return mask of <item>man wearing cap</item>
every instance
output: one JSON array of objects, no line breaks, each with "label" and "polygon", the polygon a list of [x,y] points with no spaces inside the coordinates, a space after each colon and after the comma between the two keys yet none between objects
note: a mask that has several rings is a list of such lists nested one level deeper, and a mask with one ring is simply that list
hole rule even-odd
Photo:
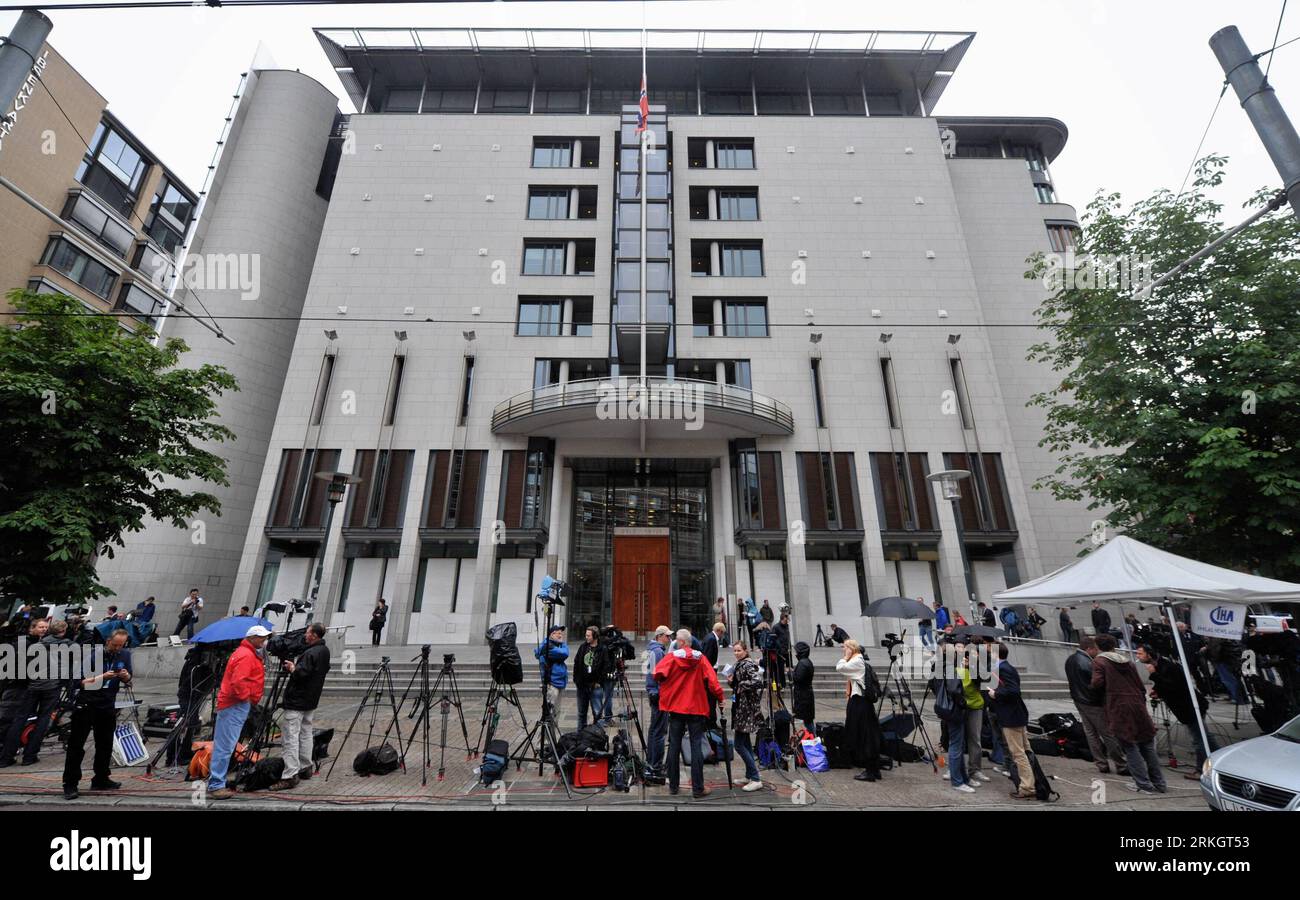
[{"label": "man wearing cap", "polygon": [[667,713],[660,710],[659,703],[660,687],[653,674],[659,662],[666,655],[668,646],[672,638],[672,631],[666,626],[661,625],[656,628],[652,639],[646,648],[647,662],[645,688],[651,709],[647,756],[647,776],[662,777],[661,769],[663,764],[668,722]]},{"label": "man wearing cap", "polygon": [[566,661],[570,653],[565,640],[565,629],[563,625],[556,625],[551,628],[546,640],[535,649],[534,654],[540,664],[543,683],[546,689],[546,698],[550,705],[555,722],[558,723],[560,714],[560,703],[562,692],[567,685],[568,675]]},{"label": "man wearing cap", "polygon": [[234,790],[226,786],[226,776],[240,736],[253,704],[260,701],[264,688],[265,665],[260,651],[272,632],[259,624],[248,628],[245,638],[231,656],[227,663],[218,694],[217,716],[207,789],[210,799],[225,799],[234,795]]}]

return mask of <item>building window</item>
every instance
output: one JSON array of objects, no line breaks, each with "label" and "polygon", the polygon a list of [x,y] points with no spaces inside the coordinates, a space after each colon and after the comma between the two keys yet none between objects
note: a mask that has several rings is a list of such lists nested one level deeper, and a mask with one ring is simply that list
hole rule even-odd
[{"label": "building window", "polygon": [[856,478],[853,453],[797,453],[798,465],[807,527],[811,530],[854,530],[859,527],[860,519],[857,502]]},{"label": "building window", "polygon": [[718,219],[726,221],[755,221],[759,219],[758,204],[758,189],[737,190],[719,191],[717,195],[718,211]]},{"label": "building window", "polygon": [[936,531],[936,520],[931,492],[925,479],[928,472],[928,462],[926,453],[871,453],[879,519],[882,531]]},{"label": "building window", "polygon": [[389,89],[382,111],[389,113],[413,113],[419,111],[422,88],[418,87],[401,87]]},{"label": "building window", "polygon": [[950,469],[962,469],[970,472],[970,477],[963,482],[962,495],[959,504],[964,532],[1013,531],[1015,527],[1000,454],[988,453],[977,454],[953,453],[945,455],[945,466]]},{"label": "building window", "polygon": [[270,526],[275,527],[317,529],[324,527],[327,482],[313,476],[337,470],[340,453],[338,449],[287,449],[283,452],[275,491]]},{"label": "building window", "polygon": [[573,141],[556,141],[540,140],[534,139],[532,167],[537,168],[571,168],[572,161]]},{"label": "building window", "polygon": [[518,317],[516,334],[523,336],[560,336],[562,323],[563,300],[558,300],[535,298],[521,298],[519,302]]},{"label": "building window", "polygon": [[730,337],[768,337],[767,306],[766,300],[747,300],[743,301],[723,301],[724,323],[724,335]]},{"label": "building window", "polygon": [[562,242],[525,241],[522,275],[564,275],[565,271],[566,244]]},{"label": "building window", "polygon": [[327,402],[336,358],[334,354],[326,353],[323,358],[321,371],[318,380],[317,390],[314,398],[310,422],[311,426],[319,426],[322,422],[324,410]]},{"label": "building window", "polygon": [[402,527],[406,498],[414,450],[358,450],[352,473],[362,479],[350,489],[350,507],[346,523],[349,528],[366,528],[397,529]]},{"label": "building window", "polygon": [[195,200],[183,192],[168,176],[160,182],[159,189],[155,194],[145,230],[154,241],[167,252],[175,255],[183,243],[194,212]]},{"label": "building window", "polygon": [[41,259],[41,264],[55,269],[100,298],[107,300],[110,295],[118,274],[93,258],[87,253],[65,238],[55,237],[50,240]]},{"label": "building window", "polygon": [[544,445],[549,443],[542,439],[532,439],[528,450],[506,450],[503,455],[500,497],[498,515],[507,528],[533,529],[545,527],[551,465],[550,452]]},{"label": "building window", "polygon": [[475,84],[457,89],[434,90],[426,87],[423,98],[422,109],[423,113],[448,112],[462,112],[473,113],[477,91]]},{"label": "building window", "polygon": [[890,428],[899,428],[899,422],[896,405],[896,397],[892,366],[892,361],[888,356],[880,359],[880,365],[888,419]]},{"label": "building window", "polygon": [[957,402],[957,409],[963,429],[973,428],[973,421],[961,359],[953,357],[949,359],[951,376],[955,398]]},{"label": "building window", "polygon": [[821,360],[815,357],[810,360],[810,367],[814,404],[815,423],[817,428],[826,428],[826,423],[822,391],[820,364]]},{"label": "building window", "polygon": [[487,450],[433,450],[430,455],[427,493],[423,527],[435,529],[464,528],[477,528],[480,523],[480,512],[487,454]]},{"label": "building window", "polygon": [[754,169],[754,141],[750,140],[735,140],[715,143],[716,168],[723,169]]},{"label": "building window", "polygon": [[552,189],[533,188],[529,191],[527,219],[554,220],[569,219],[569,210],[570,192],[568,188]]},{"label": "building window", "polygon": [[390,388],[385,409],[384,425],[389,426],[394,424],[396,411],[403,379],[405,362],[405,355],[398,354],[394,356]]},{"label": "building window", "polygon": [[1077,229],[1069,225],[1048,223],[1046,227],[1050,246],[1053,252],[1062,253],[1073,250],[1077,247]]},{"label": "building window", "polygon": [[560,380],[561,361],[556,359],[535,359],[533,389],[535,390],[559,384]]},{"label": "building window", "polygon": [[783,495],[780,452],[756,451],[752,440],[733,442],[733,486],[736,503],[736,526],[741,530],[779,529],[784,527]]},{"label": "building window", "polygon": [[110,124],[101,121],[76,173],[77,180],[89,188],[121,215],[129,216],[134,207],[143,178],[148,166],[143,154]]},{"label": "building window", "polygon": [[465,359],[465,367],[460,408],[459,424],[464,425],[467,420],[472,391],[475,361],[475,357],[468,355]]},{"label": "building window", "polygon": [[126,283],[120,290],[115,310],[127,312],[140,321],[152,328],[156,329],[164,304],[162,300],[154,296],[134,283]]},{"label": "building window", "polygon": [[719,244],[721,270],[720,275],[728,277],[761,277],[763,273],[762,248],[761,242],[728,242]]},{"label": "building window", "polygon": [[1035,145],[1012,144],[1008,145],[1008,156],[1015,158],[1021,158],[1025,160],[1029,170],[1035,172],[1047,172],[1047,162],[1045,156],[1039,147]]},{"label": "building window", "polygon": [[1037,199],[1040,204],[1053,204],[1058,202],[1052,186],[1043,184],[1035,184],[1034,189]]},{"label": "building window", "polygon": [[136,238],[134,230],[121,222],[114,216],[109,214],[93,197],[89,192],[79,191],[70,196],[64,210],[63,217],[79,226],[98,242],[123,258],[129,253]]}]

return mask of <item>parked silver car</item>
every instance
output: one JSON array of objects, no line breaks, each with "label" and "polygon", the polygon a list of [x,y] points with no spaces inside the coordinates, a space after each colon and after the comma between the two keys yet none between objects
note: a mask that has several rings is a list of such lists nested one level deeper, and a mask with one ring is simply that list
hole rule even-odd
[{"label": "parked silver car", "polygon": [[1273,733],[1231,745],[1214,752],[1206,762],[1200,780],[1201,790],[1208,804],[1215,810],[1259,811],[1300,810],[1300,717],[1295,717]]}]

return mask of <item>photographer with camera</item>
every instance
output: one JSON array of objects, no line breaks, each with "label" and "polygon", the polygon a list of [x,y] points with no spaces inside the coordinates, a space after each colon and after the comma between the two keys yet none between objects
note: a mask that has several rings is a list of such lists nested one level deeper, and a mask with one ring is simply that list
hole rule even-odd
[{"label": "photographer with camera", "polygon": [[[1197,719],[1205,714],[1208,704],[1203,695],[1197,690],[1195,708],[1192,703],[1184,673],[1180,665],[1167,657],[1161,657],[1151,646],[1143,645],[1137,649],[1137,659],[1147,670],[1151,687],[1149,693],[1154,709],[1156,702],[1163,702],[1178,721],[1189,729],[1195,746],[1196,766],[1194,771],[1186,773],[1184,777],[1189,780],[1198,780],[1207,755],[1207,750],[1203,745]],[[1209,743],[1208,754],[1218,750],[1219,746],[1213,734],[1207,732]]]},{"label": "photographer with camera", "polygon": [[270,787],[273,792],[295,788],[300,780],[310,779],[313,774],[313,715],[319,704],[325,680],[330,667],[331,654],[324,640],[326,627],[318,621],[308,625],[303,636],[307,647],[296,660],[284,660],[281,665],[290,674],[282,702],[285,712],[281,726],[284,765],[283,778]]}]

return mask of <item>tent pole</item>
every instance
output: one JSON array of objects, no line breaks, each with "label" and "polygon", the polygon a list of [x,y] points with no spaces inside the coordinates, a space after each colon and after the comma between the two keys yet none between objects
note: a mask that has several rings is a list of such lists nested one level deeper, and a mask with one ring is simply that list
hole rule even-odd
[{"label": "tent pole", "polygon": [[1174,615],[1174,611],[1168,597],[1163,597],[1162,606],[1171,630],[1171,637],[1180,660],[1192,705],[1205,754],[1208,759],[1210,753],[1210,744],[1204,720],[1197,699],[1197,692],[1183,644]]}]

